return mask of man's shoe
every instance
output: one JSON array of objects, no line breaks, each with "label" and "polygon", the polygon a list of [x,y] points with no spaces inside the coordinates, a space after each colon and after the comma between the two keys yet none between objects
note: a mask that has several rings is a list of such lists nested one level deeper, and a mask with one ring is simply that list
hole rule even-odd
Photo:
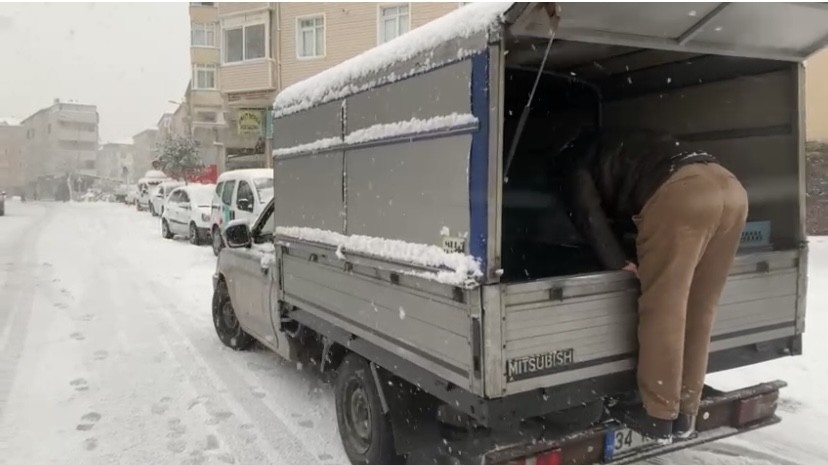
[{"label": "man's shoe", "polygon": [[656,418],[649,415],[642,405],[617,405],[611,412],[614,418],[629,428],[648,438],[659,440],[668,440],[672,438],[673,425],[673,421]]},{"label": "man's shoe", "polygon": [[682,413],[679,413],[678,417],[673,423],[672,431],[674,436],[681,439],[689,439],[695,434],[696,416]]}]

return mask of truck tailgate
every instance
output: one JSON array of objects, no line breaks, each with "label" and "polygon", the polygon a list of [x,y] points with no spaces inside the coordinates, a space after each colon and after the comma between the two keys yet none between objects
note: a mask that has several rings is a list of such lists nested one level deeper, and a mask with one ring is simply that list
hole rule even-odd
[{"label": "truck tailgate", "polygon": [[[503,285],[501,303],[485,307],[487,323],[486,364],[487,376],[486,392],[491,397],[498,397],[630,370],[634,367],[637,348],[637,282],[626,273],[603,273],[574,277],[549,279],[527,283]],[[804,251],[759,252],[737,257],[723,295],[712,338],[711,352],[720,352],[795,336],[802,331],[799,292],[803,285],[801,260],[805,255]],[[503,311],[499,328],[494,328],[493,316],[497,310]],[[749,358],[732,361],[728,367],[754,363]],[[501,338],[499,345],[491,338]],[[493,349],[502,347],[502,353]]]}]

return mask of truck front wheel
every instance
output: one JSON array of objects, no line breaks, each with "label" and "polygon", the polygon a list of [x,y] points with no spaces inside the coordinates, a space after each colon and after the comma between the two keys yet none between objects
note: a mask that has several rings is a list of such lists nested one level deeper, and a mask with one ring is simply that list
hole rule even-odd
[{"label": "truck front wheel", "polygon": [[228,347],[235,350],[245,350],[250,347],[253,342],[252,336],[245,332],[241,326],[231,302],[228,290],[224,281],[218,283],[214,293],[212,305],[212,313],[214,325],[218,336],[222,343]]},{"label": "truck front wheel", "polygon": [[344,448],[351,462],[355,465],[394,465],[403,463],[403,457],[397,456],[390,419],[383,413],[379,393],[368,362],[363,358],[355,354],[349,354],[343,361],[338,370],[335,392],[336,409],[339,431]]}]

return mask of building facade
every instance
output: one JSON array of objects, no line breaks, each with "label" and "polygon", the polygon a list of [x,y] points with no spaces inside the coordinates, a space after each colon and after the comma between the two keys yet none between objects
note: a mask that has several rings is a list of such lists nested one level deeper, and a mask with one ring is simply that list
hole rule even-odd
[{"label": "building facade", "polygon": [[110,180],[115,180],[126,183],[130,183],[136,180],[134,169],[133,156],[133,152],[134,148],[131,140],[127,141],[109,142],[102,145],[98,151],[96,166],[98,177]]},{"label": "building facade", "polygon": [[25,170],[23,152],[25,141],[25,129],[20,123],[20,121],[10,118],[0,118],[0,191],[4,191],[10,194],[20,195],[23,191],[25,180],[24,174]]},{"label": "building facade", "polygon": [[[270,158],[263,155],[268,152],[269,107],[279,90],[315,74],[443,15],[459,7],[462,3],[309,3],[233,3],[219,2],[213,10],[202,4],[191,4],[191,18],[199,18],[198,23],[193,19],[193,41],[209,45],[192,51],[194,70],[193,91],[204,83],[216,85],[223,103],[224,117],[219,139],[224,144],[226,169],[267,166]],[[213,17],[216,21],[215,36],[209,22]],[[217,63],[218,74],[212,75],[212,63]]]},{"label": "building facade", "polygon": [[806,131],[808,140],[828,143],[828,48],[808,60],[805,73],[806,77]]},{"label": "building facade", "polygon": [[342,62],[356,55],[436,19],[462,6],[461,2],[432,3],[402,3],[386,2],[374,3],[358,2],[342,3],[320,2],[280,3],[279,28],[279,87],[284,88]]},{"label": "building facade", "polygon": [[56,99],[52,105],[36,112],[22,122],[26,138],[23,155],[26,160],[25,176],[33,195],[37,197],[53,198],[64,197],[69,194],[57,194],[62,191],[68,175],[73,178],[77,188],[81,189],[96,176],[96,163],[98,147],[98,129],[99,117],[96,106],[74,102],[62,102]]},{"label": "building facade", "polygon": [[133,182],[141,178],[148,170],[152,169],[152,163],[157,157],[156,146],[160,139],[158,128],[151,128],[140,132],[133,136],[133,147],[132,151],[133,157]]}]

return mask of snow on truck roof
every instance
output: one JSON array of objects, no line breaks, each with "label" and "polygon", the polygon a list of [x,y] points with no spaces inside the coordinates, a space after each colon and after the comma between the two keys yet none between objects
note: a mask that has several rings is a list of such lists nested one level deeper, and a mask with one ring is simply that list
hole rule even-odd
[{"label": "snow on truck roof", "polygon": [[515,3],[509,2],[497,2],[495,3],[474,3],[467,5],[411,31],[395,39],[371,49],[309,78],[287,87],[277,95],[274,101],[274,109],[277,116],[287,115],[358,91],[348,83],[414,57],[435,47],[439,44],[488,32],[500,23],[504,14]]}]

